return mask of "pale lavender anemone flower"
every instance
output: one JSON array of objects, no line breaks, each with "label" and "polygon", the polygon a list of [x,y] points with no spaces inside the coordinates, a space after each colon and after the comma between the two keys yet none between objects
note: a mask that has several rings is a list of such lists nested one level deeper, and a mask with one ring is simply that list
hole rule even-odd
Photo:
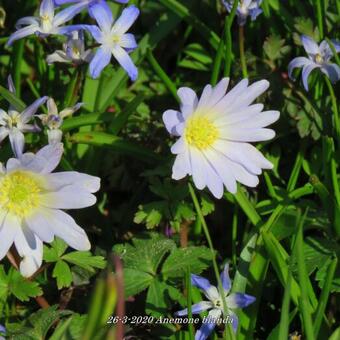
[{"label": "pale lavender anemone flower", "polygon": [[58,34],[62,35],[69,32],[70,29],[69,26],[62,26],[66,22],[70,20],[84,8],[84,4],[79,4],[66,8],[55,15],[55,9],[53,0],[43,0],[40,6],[39,17],[35,17],[31,16],[22,18],[17,21],[16,25],[17,31],[12,34],[9,38],[7,44],[10,45],[15,41],[30,35],[35,34],[43,37],[47,36],[51,34]]},{"label": "pale lavender anemone flower", "polygon": [[[238,326],[238,318],[232,309],[242,308],[246,307],[254,302],[257,298],[243,293],[230,293],[231,285],[231,281],[229,275],[229,268],[228,263],[221,274],[221,278],[223,290],[222,294],[215,286],[212,286],[208,280],[192,273],[191,278],[192,285],[199,288],[204,294],[207,297],[208,301],[202,301],[191,306],[192,314],[198,314],[209,309],[208,317],[203,320],[201,328],[195,333],[195,340],[202,340],[207,339],[215,327],[222,315],[224,319],[228,318],[232,324],[233,331],[236,333]],[[188,309],[186,309],[176,312],[176,316],[183,316],[188,315]],[[223,300],[223,294],[225,299],[227,309],[224,315]]]},{"label": "pale lavender anemone flower", "polygon": [[[262,2],[262,0],[240,0],[237,9],[236,14],[238,18],[238,24],[243,27],[246,23],[248,15],[250,17],[252,21],[256,20],[257,16],[261,14],[263,12],[260,6]],[[233,5],[234,1],[222,0],[222,2],[227,10],[231,12]]]},{"label": "pale lavender anemone flower", "polygon": [[100,185],[100,178],[73,171],[51,173],[59,165],[63,152],[63,145],[59,143],[44,147],[35,154],[31,153],[25,153],[19,158],[12,158],[7,161],[6,167],[2,166],[0,174],[0,217],[1,221],[0,234],[0,261],[6,254],[13,243],[22,259],[20,265],[20,271],[25,278],[31,276],[41,266],[43,253],[43,242],[52,242],[55,236],[61,238],[71,247],[81,251],[89,250],[91,246],[85,231],[79,227],[71,216],[61,210],[66,209],[77,209],[91,206],[96,203],[96,197],[91,193],[98,192]]},{"label": "pale lavender anemone flower", "polygon": [[[45,96],[38,99],[32,104],[26,108],[22,112],[18,112],[11,104],[9,108],[8,113],[1,109],[0,110],[0,143],[9,135],[10,142],[13,151],[17,158],[23,153],[25,141],[24,133],[31,132],[37,132],[41,130],[35,125],[29,124],[30,121],[40,106],[44,104],[49,97]],[[11,77],[9,75],[8,80],[8,87],[11,93],[15,94],[16,92],[13,82]]]},{"label": "pale lavender anemone flower", "polygon": [[204,89],[200,99],[192,89],[184,87],[179,89],[177,93],[181,102],[180,111],[172,110],[165,111],[163,115],[163,121],[167,130],[171,135],[179,137],[176,143],[172,146],[171,151],[176,157],[172,170],[172,178],[176,180],[182,179],[187,175],[192,175],[195,186],[201,190],[207,186],[216,198],[222,198],[225,186],[230,193],[237,193],[237,181],[249,187],[255,187],[259,182],[258,175],[262,174],[262,169],[272,169],[273,165],[249,142],[268,141],[276,135],[274,131],[265,127],[275,122],[279,117],[279,111],[262,111],[264,107],[261,103],[249,105],[269,87],[269,82],[265,80],[258,81],[249,86],[247,79],[242,80],[233,89],[226,93],[230,78],[224,78],[214,87],[207,85]]},{"label": "pale lavender anemone flower", "polygon": [[121,16],[114,22],[111,11],[106,11],[101,5],[94,5],[92,8],[92,12],[99,26],[91,25],[84,25],[85,28],[91,33],[93,37],[100,45],[96,52],[96,53],[90,64],[90,73],[93,78],[98,78],[102,70],[109,64],[112,55],[128,74],[132,81],[136,80],[139,72],[128,54],[138,47],[134,35],[130,33],[126,33],[135,21],[140,13],[138,8],[134,6],[130,6],[122,11]]},{"label": "pale lavender anemone flower", "polygon": [[[319,68],[330,80],[333,83],[337,82],[340,78],[340,67],[336,64],[329,61],[333,57],[333,53],[327,41],[323,40],[319,46],[312,38],[305,35],[301,35],[301,41],[305,50],[308,54],[308,58],[304,57],[296,57],[289,63],[288,67],[288,71],[289,77],[293,80],[295,80],[292,75],[293,70],[299,67],[303,67],[302,72],[302,79],[304,87],[307,91],[309,90],[308,85],[308,78],[310,74],[314,69]],[[340,52],[340,45],[338,42],[332,41],[335,48],[336,52]]]}]

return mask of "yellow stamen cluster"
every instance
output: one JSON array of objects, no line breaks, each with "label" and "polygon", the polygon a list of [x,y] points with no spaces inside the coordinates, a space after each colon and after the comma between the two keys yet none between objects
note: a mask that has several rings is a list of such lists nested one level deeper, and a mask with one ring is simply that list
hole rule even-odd
[{"label": "yellow stamen cluster", "polygon": [[23,171],[15,171],[1,178],[0,183],[0,205],[2,209],[10,213],[15,215],[20,218],[24,217],[32,213],[39,205],[39,194],[41,191],[39,184],[36,178],[35,178],[27,172]]},{"label": "yellow stamen cluster", "polygon": [[324,61],[323,58],[320,54],[316,54],[315,58],[315,62],[320,64]]},{"label": "yellow stamen cluster", "polygon": [[215,125],[206,118],[204,117],[194,117],[189,119],[186,126],[185,131],[185,137],[188,144],[195,147],[199,149],[205,149],[211,146],[216,140],[219,136],[219,132]]}]

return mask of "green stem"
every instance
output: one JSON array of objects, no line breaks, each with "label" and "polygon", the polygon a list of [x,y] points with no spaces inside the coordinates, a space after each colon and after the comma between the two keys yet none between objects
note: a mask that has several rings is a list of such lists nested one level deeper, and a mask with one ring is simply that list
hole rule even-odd
[{"label": "green stem", "polygon": [[339,146],[340,144],[340,130],[339,115],[336,97],[334,91],[333,87],[330,81],[327,76],[324,76],[325,81],[329,91],[331,97],[333,112],[333,119],[334,125],[333,125],[335,137],[336,137]]},{"label": "green stem", "polygon": [[320,35],[320,40],[322,40],[324,36],[323,19],[322,13],[321,0],[316,0],[317,17],[319,33]]},{"label": "green stem", "polygon": [[299,282],[301,290],[301,297],[299,302],[299,306],[303,321],[304,326],[304,330],[306,334],[306,339],[311,340],[315,339],[314,335],[313,326],[310,307],[309,308],[308,289],[308,276],[306,268],[304,255],[303,234],[303,226],[306,214],[300,219],[297,233],[295,249],[297,260],[298,270],[298,274]]},{"label": "green stem", "polygon": [[244,26],[240,25],[239,26],[239,44],[240,56],[242,71],[243,77],[246,78],[248,77],[247,67],[245,55],[244,46],[245,39],[244,34]]},{"label": "green stem", "polygon": [[220,70],[223,57],[223,53],[225,44],[225,38],[227,34],[228,30],[228,17],[226,17],[224,23],[223,33],[217,51],[214,62],[214,65],[211,78],[211,84],[215,86],[219,77]]},{"label": "green stem", "polygon": [[148,49],[147,54],[147,58],[150,64],[156,73],[160,78],[176,100],[179,101],[179,99],[177,93],[177,89],[173,82],[172,81],[164,71],[158,62],[153,55],[151,49]]},{"label": "green stem", "polygon": [[315,314],[314,325],[314,331],[315,337],[317,337],[320,329],[321,324],[327,303],[333,279],[337,265],[337,258],[335,257],[329,265],[324,285],[321,294],[317,309]]},{"label": "green stem", "polygon": [[232,47],[232,38],[231,29],[238,5],[239,0],[235,0],[233,4],[233,7],[228,17],[228,25],[226,35],[226,57],[224,73],[225,77],[229,77],[230,75],[231,66],[233,58]]},{"label": "green stem", "polygon": [[[203,230],[208,243],[208,245],[212,254],[212,259],[214,271],[218,285],[218,289],[222,298],[224,316],[228,316],[227,311],[228,311],[227,304],[225,298],[224,290],[222,284],[216,259],[216,253],[214,249],[209,230],[202,212],[200,207],[198,199],[194,189],[190,183],[188,183],[189,191],[191,195],[196,211],[197,214],[202,223]],[[233,339],[235,337],[234,336],[233,332],[229,333],[231,335]]]}]

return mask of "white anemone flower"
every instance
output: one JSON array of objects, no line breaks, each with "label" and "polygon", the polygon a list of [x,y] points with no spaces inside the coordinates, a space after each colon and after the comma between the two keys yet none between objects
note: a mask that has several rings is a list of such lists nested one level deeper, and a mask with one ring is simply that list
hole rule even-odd
[{"label": "white anemone flower", "polygon": [[201,190],[207,186],[216,198],[221,198],[224,190],[223,184],[230,193],[237,193],[237,181],[249,187],[256,187],[259,181],[257,176],[262,173],[262,169],[272,169],[273,165],[249,142],[268,141],[276,135],[274,131],[265,127],[279,119],[279,111],[263,111],[263,104],[250,104],[269,87],[269,82],[265,80],[258,81],[249,86],[247,79],[242,80],[230,91],[226,95],[229,79],[224,77],[215,87],[207,85],[204,89],[200,100],[192,89],[184,87],[179,89],[177,93],[181,101],[180,111],[168,110],[164,112],[163,118],[166,128],[171,135],[180,137],[172,147],[171,152],[177,155],[172,170],[172,178],[178,180],[183,178],[187,175],[192,175],[195,186]]},{"label": "white anemone flower", "polygon": [[45,146],[35,154],[31,153],[25,153],[18,159],[13,157],[7,161],[6,167],[2,166],[0,177],[0,260],[6,255],[13,243],[22,259],[20,265],[20,271],[25,278],[31,276],[41,266],[43,253],[43,242],[52,242],[55,236],[61,238],[71,247],[82,251],[89,250],[91,246],[85,231],[79,227],[71,216],[62,211],[62,209],[75,209],[87,207],[95,204],[96,198],[92,193],[98,191],[100,186],[100,178],[73,171],[52,173],[59,163],[63,152],[63,147],[60,143]]},{"label": "white anemone flower", "polygon": [[48,113],[46,114],[37,115],[41,120],[43,125],[48,128],[47,135],[48,133],[48,140],[49,144],[57,143],[61,142],[62,138],[62,132],[60,128],[62,125],[65,118],[71,115],[78,110],[79,110],[83,103],[78,103],[72,107],[66,108],[59,112],[55,102],[53,98],[48,98],[47,103]]}]

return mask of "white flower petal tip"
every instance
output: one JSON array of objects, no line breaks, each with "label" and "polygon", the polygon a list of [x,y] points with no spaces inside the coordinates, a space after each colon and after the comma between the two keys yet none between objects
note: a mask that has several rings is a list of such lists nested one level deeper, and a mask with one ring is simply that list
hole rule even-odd
[{"label": "white flower petal tip", "polygon": [[272,140],[275,136],[275,131],[266,127],[278,120],[281,112],[275,110],[263,111],[263,104],[251,104],[270,87],[268,80],[261,80],[249,85],[248,79],[243,79],[232,89],[226,93],[229,82],[229,78],[224,78],[214,87],[206,85],[199,100],[195,92],[189,88],[183,87],[177,92],[181,101],[180,111],[168,110],[163,113],[163,121],[167,130],[171,135],[180,137],[170,150],[176,157],[172,170],[172,179],[179,180],[191,174],[196,188],[202,191],[206,186],[218,200],[223,197],[224,187],[234,195],[237,191],[237,182],[250,187],[257,187],[262,169],[272,169],[273,165],[250,143]]},{"label": "white flower petal tip", "polygon": [[25,278],[31,276],[41,267],[43,251],[43,242],[52,242],[55,236],[61,238],[71,247],[77,250],[84,251],[90,250],[91,244],[86,233],[75,221],[71,216],[60,209],[77,209],[87,207],[96,203],[96,197],[92,194],[100,189],[100,178],[72,171],[51,173],[58,165],[63,151],[63,143],[58,143],[44,147],[35,154],[31,153],[22,154],[19,159],[15,158],[9,159],[6,167],[2,167],[2,173],[0,179],[0,260],[4,257],[13,243],[22,259],[20,263],[20,271]]}]

